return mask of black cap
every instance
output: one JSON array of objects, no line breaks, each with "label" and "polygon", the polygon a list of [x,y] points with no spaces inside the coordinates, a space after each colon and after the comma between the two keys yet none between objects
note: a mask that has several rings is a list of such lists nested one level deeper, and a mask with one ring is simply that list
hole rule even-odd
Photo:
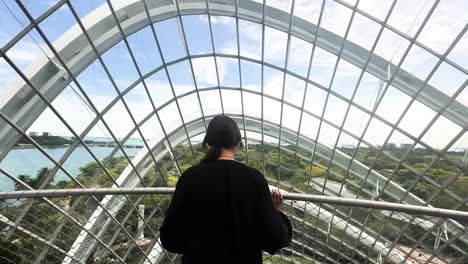
[{"label": "black cap", "polygon": [[210,122],[208,126],[207,132],[205,136],[202,145],[205,149],[208,145],[212,147],[229,149],[234,147],[241,143],[242,147],[241,134],[236,122],[231,118],[227,116],[222,115],[218,115],[213,118]]}]

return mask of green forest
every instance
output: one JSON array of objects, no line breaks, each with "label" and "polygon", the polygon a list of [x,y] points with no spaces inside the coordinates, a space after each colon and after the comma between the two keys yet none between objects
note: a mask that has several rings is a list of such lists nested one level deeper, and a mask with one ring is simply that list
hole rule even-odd
[{"label": "green forest", "polygon": [[[1,201],[0,213],[12,221],[23,215],[20,227],[46,239],[59,248],[52,247],[19,230],[12,230],[4,224],[0,224],[1,238],[10,237],[0,240],[0,263],[29,263],[32,259],[41,258],[47,263],[61,263],[66,254],[60,248],[68,250],[80,232],[81,228],[97,207],[97,201],[104,197],[66,197],[49,199],[27,199],[16,201]],[[455,152],[447,152],[448,159],[437,158],[431,152],[424,149],[413,149],[409,154],[405,149],[394,147],[384,151],[394,157],[406,157],[405,167],[369,148],[339,148],[338,150],[349,155],[405,188],[411,188],[411,192],[426,201],[432,199],[430,204],[437,207],[452,208],[468,211],[467,206],[462,206],[456,198],[468,198],[468,175],[461,172],[463,154]],[[347,191],[362,199],[371,199],[374,192],[374,187],[330,161],[299,147],[297,153],[295,146],[285,145],[280,148],[264,144],[250,144],[237,152],[236,159],[263,172],[271,184],[280,184],[280,187],[289,191],[320,194],[322,189],[318,184],[325,181],[345,184]],[[101,241],[129,263],[139,263],[143,256],[142,251],[147,251],[154,243],[158,228],[161,223],[170,200],[169,195],[146,195],[138,196],[118,197],[124,201],[123,206],[103,234]],[[352,256],[359,261],[362,256],[353,253],[346,245],[356,246],[358,250],[376,259],[375,253],[344,232],[332,226],[327,236],[328,223],[304,212],[286,202],[285,210],[290,216],[295,229],[294,242],[289,250],[284,250],[280,256],[264,256],[265,263],[295,263],[298,258],[297,252],[302,252],[323,261],[318,252],[327,253],[335,258],[338,263],[348,263],[341,255]],[[399,236],[406,223],[395,219],[386,217],[381,211],[358,208],[324,206],[323,207],[344,219],[351,217],[355,225],[362,223],[368,226],[368,233],[378,234],[389,241],[404,245],[411,245],[427,232],[418,225],[411,225],[403,235]],[[95,161],[82,167],[75,181],[63,181],[48,184],[43,188],[79,188],[78,182],[87,187],[95,188],[112,186],[114,181],[129,164],[125,157],[102,159],[106,172]],[[175,186],[180,172],[170,156],[166,156],[144,175],[140,175],[143,181],[141,186]],[[202,148],[194,146],[193,150],[184,144],[174,149],[178,167],[182,172],[199,161],[203,154]],[[53,168],[41,168],[36,175],[18,175],[20,180],[35,189],[40,187],[50,174]],[[145,205],[145,220],[147,224],[144,233],[149,242],[140,244],[133,242],[138,232],[137,205]],[[115,259],[101,243],[97,245],[87,263],[115,263]],[[453,196],[443,192],[432,198],[439,190],[430,181],[445,187]],[[380,199],[393,202],[398,202],[380,190]],[[424,245],[430,248],[434,244],[434,238],[430,235]],[[162,263],[168,263],[174,256],[170,254],[163,256]],[[453,253],[453,249],[448,247],[443,253],[449,255]],[[69,213],[73,219],[65,217],[59,210]],[[26,190],[21,184],[16,184],[16,190]],[[314,263],[312,259],[300,263]],[[426,178],[422,178],[418,174],[423,172]]]}]

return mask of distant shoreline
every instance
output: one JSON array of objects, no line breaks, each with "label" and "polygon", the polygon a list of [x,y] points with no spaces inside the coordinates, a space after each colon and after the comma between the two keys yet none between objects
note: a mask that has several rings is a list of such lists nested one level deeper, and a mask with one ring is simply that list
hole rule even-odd
[{"label": "distant shoreline", "polygon": [[[33,149],[36,147],[32,144],[17,144],[19,145],[15,145],[12,149]],[[47,145],[41,146],[41,147],[49,149],[60,148],[65,148],[70,146],[70,144],[64,144],[62,145]],[[119,145],[115,144],[87,144],[88,147],[116,147]],[[144,147],[145,146],[135,145],[123,145],[123,148],[134,148],[139,149]],[[77,147],[83,147],[82,145],[78,145]]]},{"label": "distant shoreline", "polygon": [[[117,147],[117,144],[85,144],[89,147],[108,148],[112,148]],[[11,149],[32,149],[37,148],[32,144],[19,144],[15,146]],[[41,146],[41,147],[50,149],[53,148],[65,148],[70,146],[70,144],[65,144],[63,145],[59,145]],[[143,148],[143,146],[137,145],[124,145],[121,147],[128,148],[135,148],[140,149],[138,148]],[[76,147],[78,147],[82,148],[83,146],[80,145]]]},{"label": "distant shoreline", "polygon": [[[69,139],[63,137],[57,136],[48,135],[44,136],[30,136],[34,141],[42,147],[47,148],[64,148],[68,147],[73,144],[73,138]],[[109,142],[103,141],[87,140],[83,140],[85,144],[89,147],[116,147],[119,145],[116,143],[111,141]],[[35,147],[28,138],[24,137],[23,136],[13,148],[14,149],[34,149]],[[126,148],[143,148],[143,145],[136,145],[124,144],[123,147]]]}]

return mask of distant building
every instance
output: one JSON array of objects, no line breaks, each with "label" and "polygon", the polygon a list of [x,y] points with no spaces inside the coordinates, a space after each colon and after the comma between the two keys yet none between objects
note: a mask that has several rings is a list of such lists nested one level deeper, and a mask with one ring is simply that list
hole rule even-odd
[{"label": "distant building", "polygon": [[42,135],[43,136],[45,137],[52,136],[52,133],[50,132],[43,132]]},{"label": "distant building", "polygon": [[37,132],[29,132],[29,136],[32,136],[30,137],[35,136],[39,136],[39,133]]},{"label": "distant building", "polygon": [[402,143],[401,145],[400,143],[400,148],[403,149],[410,149],[412,146],[412,144]]}]

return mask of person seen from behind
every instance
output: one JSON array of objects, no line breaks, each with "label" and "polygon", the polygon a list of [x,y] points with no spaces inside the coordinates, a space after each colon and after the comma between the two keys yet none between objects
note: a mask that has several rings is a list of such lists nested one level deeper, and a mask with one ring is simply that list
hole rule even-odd
[{"label": "person seen from behind", "polygon": [[279,191],[274,190],[271,194],[266,180],[260,171],[235,160],[234,155],[236,150],[242,147],[241,134],[235,121],[227,116],[221,115],[213,118],[209,124],[202,145],[207,152],[200,163],[189,168],[179,177],[174,195],[165,216],[164,221],[160,228],[160,239],[163,247],[170,252],[182,254],[182,264],[214,263],[225,264],[251,264],[262,263],[262,250],[272,254],[282,248],[288,246],[292,238],[292,226],[286,215],[282,212],[283,198]]}]

